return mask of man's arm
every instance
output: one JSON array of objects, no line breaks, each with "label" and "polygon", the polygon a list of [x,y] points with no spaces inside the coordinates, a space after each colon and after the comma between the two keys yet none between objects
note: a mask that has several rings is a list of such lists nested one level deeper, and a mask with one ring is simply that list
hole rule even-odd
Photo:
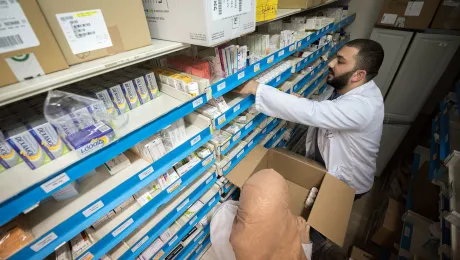
[{"label": "man's arm", "polygon": [[289,121],[326,129],[348,130],[357,129],[363,129],[372,118],[372,112],[370,107],[365,100],[352,96],[333,101],[314,101],[304,98],[300,98],[280,91],[269,86],[250,81],[243,86],[239,88],[237,92],[244,94],[256,94],[256,109],[262,113]]}]

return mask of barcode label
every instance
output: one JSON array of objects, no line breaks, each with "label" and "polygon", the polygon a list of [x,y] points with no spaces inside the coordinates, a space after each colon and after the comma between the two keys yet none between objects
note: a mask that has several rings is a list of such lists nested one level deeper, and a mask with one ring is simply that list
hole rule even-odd
[{"label": "barcode label", "polygon": [[18,35],[14,35],[5,37],[1,37],[0,40],[0,48],[11,47],[11,46],[20,45],[24,43],[20,35],[16,34]]},{"label": "barcode label", "polygon": [[222,15],[223,11],[222,6],[222,0],[218,0],[218,11],[219,15]]},{"label": "barcode label", "polygon": [[243,6],[243,2],[242,4],[243,0],[239,0],[239,3],[238,8],[239,12],[242,12]]},{"label": "barcode label", "polygon": [[209,2],[211,2],[212,14],[212,20],[218,20],[225,19],[230,17],[239,18],[239,15],[249,12],[251,9],[251,0],[213,0]]}]

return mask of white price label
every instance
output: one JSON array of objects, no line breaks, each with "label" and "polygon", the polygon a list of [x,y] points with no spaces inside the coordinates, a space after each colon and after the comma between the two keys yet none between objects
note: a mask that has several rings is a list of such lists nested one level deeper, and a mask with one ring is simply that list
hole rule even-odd
[{"label": "white price label", "polygon": [[299,42],[298,41],[297,48],[300,48],[301,44],[301,42]]},{"label": "white price label", "polygon": [[224,171],[224,172],[228,170],[232,163],[231,164],[231,160],[230,162],[226,164],[222,170]]},{"label": "white price label", "polygon": [[220,150],[222,151],[220,152],[224,151],[229,147],[230,143],[228,140],[223,146],[222,145]]},{"label": "white price label", "polygon": [[149,175],[154,172],[154,170],[152,166],[151,166],[138,175],[139,179],[142,180]]},{"label": "white price label", "polygon": [[296,68],[299,68],[301,66],[301,62],[300,62],[296,64]]},{"label": "white price label", "polygon": [[193,101],[192,105],[194,109],[195,108],[200,105],[203,104],[203,99],[202,97],[198,99],[194,100],[196,101]]},{"label": "white price label", "polygon": [[145,237],[136,244],[131,250],[133,252],[137,251],[149,238],[147,235],[146,237]]},{"label": "white price label", "polygon": [[282,57],[280,56],[284,55],[285,51],[284,53],[284,49],[278,52],[278,57]]},{"label": "white price label", "polygon": [[[194,242],[195,242],[199,239],[200,239],[204,232],[205,231],[201,231],[196,237],[193,241]],[[199,249],[199,248],[195,251],[197,252]]]},{"label": "white price label", "polygon": [[212,155],[206,159],[202,162],[202,166],[206,166],[207,165],[213,160],[214,156]]},{"label": "white price label", "polygon": [[245,127],[245,131],[246,130],[253,125],[253,121],[249,122]]},{"label": "white price label", "polygon": [[235,135],[234,135],[232,140],[234,141],[238,140],[241,135],[241,132],[239,132]]},{"label": "white price label", "polygon": [[93,10],[88,10],[75,12],[56,14],[56,16],[73,54],[78,54],[104,48],[113,46],[101,9],[95,9]]},{"label": "white price label", "polygon": [[404,235],[405,237],[409,237],[410,235],[410,228],[406,226],[404,229]]},{"label": "white price label", "polygon": [[196,214],[189,223],[190,227],[192,225],[194,225],[194,223],[197,219],[197,218]]},{"label": "white price label", "polygon": [[254,65],[254,72],[256,72],[260,70],[260,63],[258,63]]},{"label": "white price label", "polygon": [[53,241],[59,237],[53,232],[50,233],[41,239],[30,247],[34,252],[38,252],[39,251],[45,247]]},{"label": "white price label", "polygon": [[248,143],[248,147],[251,147],[254,141],[252,140]]},{"label": "white price label", "polygon": [[238,80],[242,79],[245,75],[245,72],[243,71],[239,73],[237,77],[238,77]]},{"label": "white price label", "polygon": [[208,206],[210,206],[215,202],[216,198],[214,196],[213,199],[212,199],[208,202]]},{"label": "white price label", "polygon": [[294,44],[290,46],[289,49],[290,52],[294,51],[295,48],[295,44]]},{"label": "white price label", "polygon": [[273,62],[274,60],[274,56],[273,55],[271,56],[267,59],[267,63],[269,64]]},{"label": "white price label", "polygon": [[92,260],[94,257],[92,253],[90,252],[86,252],[86,253],[82,255],[82,256],[77,259],[78,260]]},{"label": "white price label", "polygon": [[217,85],[217,91],[220,91],[226,87],[226,82],[225,81]]},{"label": "white price label", "polygon": [[133,218],[130,218],[130,219],[123,223],[122,225],[115,229],[116,230],[112,232],[112,236],[115,237],[125,230],[127,228],[133,223],[134,223],[134,222]]},{"label": "white price label", "polygon": [[307,36],[307,41],[311,40],[310,39],[310,36]]},{"label": "white price label", "polygon": [[49,181],[45,183],[40,186],[46,193],[48,193],[54,190],[63,184],[69,181],[70,181],[70,179],[66,173],[62,173]]},{"label": "white price label", "polygon": [[209,177],[206,181],[206,186],[213,178],[213,176]]},{"label": "white price label", "polygon": [[226,121],[226,117],[227,116],[224,115],[220,116],[217,120],[218,125],[219,125],[225,122]]},{"label": "white price label", "polygon": [[32,47],[40,45],[40,43],[31,26],[18,1],[6,0],[0,2],[0,54]]},{"label": "white price label", "polygon": [[101,201],[99,201],[95,203],[87,209],[82,212],[83,214],[86,218],[90,216],[94,213],[96,212],[104,206],[103,202]]},{"label": "white price label", "polygon": [[176,209],[176,211],[179,211],[189,203],[189,198],[188,198],[182,202]]},{"label": "white price label", "polygon": [[201,140],[201,136],[199,135],[197,136],[190,141],[191,146],[193,146]]},{"label": "white price label", "polygon": [[237,155],[237,160],[242,154],[243,156],[244,151],[244,149],[240,151]]},{"label": "white price label", "polygon": [[281,76],[279,76],[276,78],[276,82],[279,82],[281,80]]},{"label": "white price label", "polygon": [[235,113],[239,110],[240,110],[241,107],[239,103],[238,105],[233,108],[233,113]]},{"label": "white price label", "polygon": [[173,184],[167,189],[167,193],[170,193],[177,189],[179,186],[180,188],[181,182],[182,184],[182,179],[180,179]]},{"label": "white price label", "polygon": [[177,234],[174,238],[172,238],[168,244],[170,247],[178,238]]},{"label": "white price label", "polygon": [[234,16],[237,16],[251,11],[251,0],[213,0],[207,2],[211,4],[212,16],[212,20],[219,20]]}]

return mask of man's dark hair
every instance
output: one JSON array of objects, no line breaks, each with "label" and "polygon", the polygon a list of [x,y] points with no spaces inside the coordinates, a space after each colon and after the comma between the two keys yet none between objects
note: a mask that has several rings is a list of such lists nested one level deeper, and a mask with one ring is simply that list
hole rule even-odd
[{"label": "man's dark hair", "polygon": [[345,46],[355,48],[359,50],[356,59],[356,65],[355,70],[364,70],[367,72],[366,76],[366,80],[369,81],[373,79],[377,75],[383,61],[384,57],[384,51],[381,45],[377,42],[372,40],[366,39],[355,39],[345,44]]}]

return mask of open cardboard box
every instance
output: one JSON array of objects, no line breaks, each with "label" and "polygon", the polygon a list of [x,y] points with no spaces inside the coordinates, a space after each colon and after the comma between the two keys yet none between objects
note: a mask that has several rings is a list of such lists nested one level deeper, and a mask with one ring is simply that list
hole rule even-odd
[{"label": "open cardboard box", "polygon": [[[253,174],[264,169],[273,169],[282,175],[286,180],[289,190],[289,206],[292,213],[305,218],[308,224],[339,246],[343,245],[345,236],[354,199],[355,190],[331,175],[327,173],[326,169],[319,164],[312,160],[307,159],[297,154],[280,149],[267,149],[260,145],[258,145],[229,172],[226,178],[237,186],[242,187],[246,180]],[[306,199],[312,187],[317,187],[319,191],[312,209],[307,211],[304,207]]]}]

